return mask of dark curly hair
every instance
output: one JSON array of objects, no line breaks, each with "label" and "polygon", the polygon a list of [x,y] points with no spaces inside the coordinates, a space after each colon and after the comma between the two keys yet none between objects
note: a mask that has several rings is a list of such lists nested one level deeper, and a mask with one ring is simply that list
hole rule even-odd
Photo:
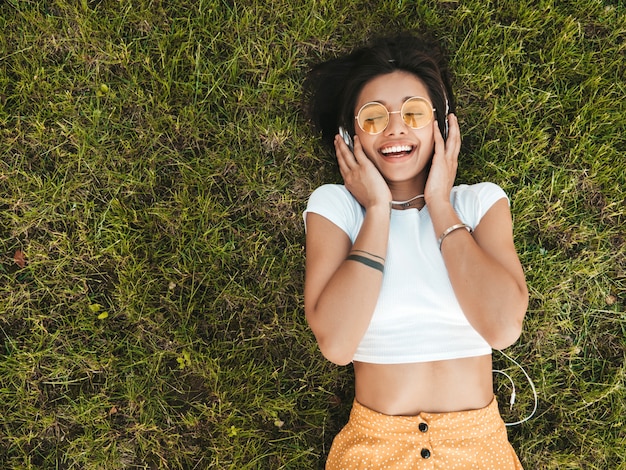
[{"label": "dark curly hair", "polygon": [[331,146],[340,125],[354,135],[354,110],[358,96],[364,86],[372,79],[396,71],[406,71],[420,78],[427,87],[431,99],[436,110],[436,118],[443,135],[445,131],[446,110],[454,113],[455,103],[450,83],[451,79],[445,55],[442,49],[434,40],[405,33],[393,36],[376,38],[346,55],[326,61],[315,66],[309,72],[304,82],[305,112],[317,131],[321,133],[322,140]]}]

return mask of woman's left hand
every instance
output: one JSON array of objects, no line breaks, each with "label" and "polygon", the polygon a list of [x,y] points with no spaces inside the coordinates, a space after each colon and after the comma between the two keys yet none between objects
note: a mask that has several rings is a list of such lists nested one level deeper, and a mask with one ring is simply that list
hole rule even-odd
[{"label": "woman's left hand", "polygon": [[427,205],[433,206],[440,202],[445,203],[449,203],[451,190],[454,184],[458,165],[458,156],[460,151],[461,141],[460,129],[458,124],[458,120],[454,114],[449,114],[447,117],[449,126],[447,139],[444,141],[440,131],[436,119],[433,123],[434,135],[434,153],[430,170],[426,184],[424,194]]}]

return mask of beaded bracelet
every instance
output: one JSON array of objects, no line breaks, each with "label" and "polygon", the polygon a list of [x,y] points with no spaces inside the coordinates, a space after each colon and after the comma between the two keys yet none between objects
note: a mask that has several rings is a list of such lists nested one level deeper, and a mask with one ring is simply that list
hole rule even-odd
[{"label": "beaded bracelet", "polygon": [[449,234],[458,229],[464,228],[465,229],[470,233],[472,233],[472,228],[468,225],[464,223],[460,223],[451,226],[444,231],[441,235],[438,240],[439,249],[441,250],[442,243],[443,241]]}]

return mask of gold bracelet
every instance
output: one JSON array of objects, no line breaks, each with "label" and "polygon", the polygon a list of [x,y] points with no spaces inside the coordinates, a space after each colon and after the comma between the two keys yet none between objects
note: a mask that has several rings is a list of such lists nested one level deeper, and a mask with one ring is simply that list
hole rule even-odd
[{"label": "gold bracelet", "polygon": [[468,225],[464,223],[460,223],[451,226],[444,231],[441,235],[438,240],[439,249],[441,250],[442,243],[443,241],[449,234],[458,229],[464,228],[470,233],[472,233],[472,228]]}]

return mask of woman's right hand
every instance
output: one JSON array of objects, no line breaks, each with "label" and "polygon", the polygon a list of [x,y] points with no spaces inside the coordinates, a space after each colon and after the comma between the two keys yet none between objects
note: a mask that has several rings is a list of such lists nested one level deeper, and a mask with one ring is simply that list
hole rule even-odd
[{"label": "woman's right hand", "polygon": [[391,192],[385,180],[379,171],[369,159],[364,152],[357,136],[354,136],[354,152],[351,151],[345,143],[342,137],[339,134],[335,136],[334,144],[340,171],[344,181],[345,186],[361,205],[367,209],[379,205],[383,205],[389,208],[392,198]]}]

